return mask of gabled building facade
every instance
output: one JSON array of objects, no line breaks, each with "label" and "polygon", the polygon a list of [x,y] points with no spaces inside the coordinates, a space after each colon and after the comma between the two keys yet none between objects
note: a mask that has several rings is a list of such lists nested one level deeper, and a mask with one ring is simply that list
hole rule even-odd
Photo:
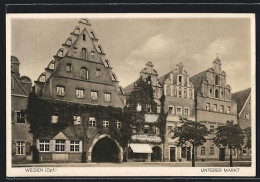
[{"label": "gabled building facade", "polygon": [[[240,124],[241,129],[247,129],[251,130],[251,119],[252,115],[251,110],[251,88],[249,88],[232,94],[232,98],[237,104],[238,122],[239,126]],[[251,159],[251,148],[246,147],[246,144],[248,139],[246,138],[245,137],[245,142],[242,148],[242,151],[240,152],[238,157],[241,159]]]},{"label": "gabled building facade", "polygon": [[49,123],[46,123],[49,127],[56,128],[55,132],[51,132],[47,134],[40,133],[35,140],[35,144],[39,152],[40,161],[75,161],[100,162],[111,161],[122,162],[124,153],[123,149],[117,140],[111,137],[110,133],[112,128],[119,132],[123,121],[113,114],[113,111],[120,112],[125,104],[121,88],[118,80],[102,47],[98,42],[98,38],[91,26],[89,19],[81,19],[76,26],[52,60],[47,66],[44,71],[35,82],[35,95],[51,108],[54,108],[46,115],[49,115]]},{"label": "gabled building facade", "polygon": [[175,143],[177,139],[172,139],[174,134],[173,132],[174,128],[181,125],[180,117],[184,117],[190,120],[196,121],[195,120],[194,93],[193,84],[189,81],[189,76],[182,63],[178,63],[172,71],[163,76],[159,79],[162,84],[165,97],[164,106],[164,110],[167,115],[166,122],[166,130],[164,148],[164,161],[168,161],[172,162],[179,161],[187,161],[191,160],[191,147],[189,146],[177,147]]},{"label": "gabled building facade", "polygon": [[[195,93],[195,104],[197,121],[202,123],[206,125],[208,129],[212,131],[219,126],[225,124],[227,120],[233,120],[236,125],[237,121],[237,105],[231,98],[231,87],[227,84],[226,80],[227,76],[225,72],[222,71],[220,58],[219,60],[218,56],[213,63],[213,67],[206,70],[198,74],[191,77],[190,80],[194,87]],[[204,145],[197,148],[197,159],[207,160],[210,159],[215,159],[224,160],[229,157],[228,152],[225,148],[219,148],[214,145],[213,142],[214,133],[207,137],[207,141]]]},{"label": "gabled building facade", "polygon": [[157,72],[154,68],[154,66],[151,62],[147,62],[145,67],[140,73],[140,78],[132,84],[128,85],[124,90],[126,97],[126,105],[125,112],[129,114],[129,123],[131,123],[131,128],[132,128],[130,141],[129,146],[128,161],[157,162],[163,161],[163,136],[162,138],[164,132],[163,127],[164,120],[160,117],[161,111],[161,103],[160,101],[162,94],[161,86],[158,81],[158,76]]},{"label": "gabled building facade", "polygon": [[30,126],[28,122],[26,117],[26,113],[28,101],[28,97],[32,87],[32,83],[30,78],[26,76],[20,76],[19,65],[20,67],[20,62],[17,57],[11,56],[11,101],[12,123],[11,127],[12,131],[12,161],[15,162],[27,160],[31,160],[32,157],[30,148],[32,144],[33,140],[32,136],[29,132],[30,130]]}]

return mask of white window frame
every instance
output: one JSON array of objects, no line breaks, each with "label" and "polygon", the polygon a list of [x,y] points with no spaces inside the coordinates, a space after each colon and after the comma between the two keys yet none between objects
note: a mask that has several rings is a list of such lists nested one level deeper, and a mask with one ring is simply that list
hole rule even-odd
[{"label": "white window frame", "polygon": [[105,93],[104,96],[104,101],[107,102],[111,102],[111,93]]},{"label": "white window frame", "polygon": [[[39,140],[39,151],[42,152],[49,152],[50,150],[50,140]],[[40,149],[44,148],[43,149],[43,150]],[[42,144],[42,148],[41,146]]]},{"label": "white window frame", "polygon": [[98,92],[96,91],[91,91],[91,99],[97,101],[98,99]]},{"label": "white window frame", "polygon": [[70,143],[70,152],[80,152],[80,141],[75,140],[71,140]]},{"label": "white window frame", "polygon": [[108,128],[109,126],[109,120],[105,119],[104,121],[103,119],[103,126],[104,128]]},{"label": "white window frame", "polygon": [[56,94],[59,96],[64,96],[65,94],[65,87],[63,86],[56,86]]},{"label": "white window frame", "polygon": [[16,144],[16,155],[25,155],[25,150],[26,150],[25,146],[25,142],[23,141],[17,141]]},{"label": "white window frame", "polygon": [[56,114],[54,115],[52,115],[51,118],[51,123],[55,123],[54,124],[58,122],[58,115]]},{"label": "white window frame", "polygon": [[66,141],[64,140],[55,140],[55,152],[65,152],[66,148]]},{"label": "white window frame", "polygon": [[[178,106],[176,108],[176,115],[182,115],[182,107]],[[180,112],[178,112],[178,109],[180,109]]]},{"label": "white window frame", "polygon": [[96,119],[93,117],[89,117],[89,126],[94,127],[96,126]]},{"label": "white window frame", "polygon": [[116,126],[119,130],[121,127],[121,123],[118,119],[115,123],[116,123]]},{"label": "white window frame", "polygon": [[137,112],[140,112],[142,109],[142,107],[140,103],[137,103],[137,107],[136,108]]},{"label": "white window frame", "polygon": [[[26,119],[25,112],[24,110],[18,110],[20,111],[15,111],[16,113],[16,122],[19,123],[26,123]],[[18,122],[19,119],[21,122]]]},{"label": "white window frame", "polygon": [[84,98],[85,94],[84,96],[84,89],[76,89],[76,93],[75,93],[77,98]]},{"label": "white window frame", "polygon": [[80,125],[81,123],[81,116],[77,115],[74,115],[73,120],[74,118],[74,125]]}]

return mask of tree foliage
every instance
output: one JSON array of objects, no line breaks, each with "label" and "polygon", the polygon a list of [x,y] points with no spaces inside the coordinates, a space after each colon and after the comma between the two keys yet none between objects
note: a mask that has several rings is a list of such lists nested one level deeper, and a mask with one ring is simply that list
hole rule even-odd
[{"label": "tree foliage", "polygon": [[181,126],[177,127],[174,128],[174,134],[173,138],[178,138],[177,145],[177,146],[181,146],[186,145],[189,143],[195,147],[197,147],[201,145],[206,142],[206,138],[205,137],[210,133],[205,125],[201,124],[201,123],[190,120],[189,120],[186,118],[180,117],[180,120],[182,124]]},{"label": "tree foliage", "polygon": [[234,124],[233,121],[227,121],[226,124],[217,128],[216,129],[216,135],[213,140],[216,145],[220,147],[222,146],[234,149],[241,149],[241,145],[243,144],[244,136],[243,131],[238,124]]}]

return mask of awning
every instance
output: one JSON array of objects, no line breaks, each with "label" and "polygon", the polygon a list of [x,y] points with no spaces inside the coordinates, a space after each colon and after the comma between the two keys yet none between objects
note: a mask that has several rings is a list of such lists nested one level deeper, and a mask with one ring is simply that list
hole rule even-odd
[{"label": "awning", "polygon": [[153,153],[153,152],[150,146],[148,145],[150,144],[138,144],[140,143],[136,144],[138,143],[134,144],[132,143],[131,145],[130,143],[130,148],[132,149],[134,153]]}]

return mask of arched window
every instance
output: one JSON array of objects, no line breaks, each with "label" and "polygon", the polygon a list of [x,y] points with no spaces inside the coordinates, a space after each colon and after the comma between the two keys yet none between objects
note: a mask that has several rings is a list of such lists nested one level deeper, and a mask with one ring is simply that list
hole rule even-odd
[{"label": "arched window", "polygon": [[219,78],[217,74],[215,77],[215,84],[218,85],[219,83]]},{"label": "arched window", "polygon": [[173,96],[176,97],[177,93],[176,88],[175,86],[173,89]]},{"label": "arched window", "polygon": [[82,67],[80,71],[80,78],[86,80],[88,79],[88,70],[84,67]]},{"label": "arched window", "polygon": [[166,96],[170,96],[171,94],[171,89],[170,85],[167,85],[166,90]]},{"label": "arched window", "polygon": [[84,59],[88,58],[87,57],[87,55],[86,48],[82,48],[81,54],[81,58]]},{"label": "arched window", "polygon": [[218,98],[219,97],[219,93],[217,89],[215,91],[215,98]]},{"label": "arched window", "polygon": [[183,92],[184,94],[184,98],[187,98],[187,89],[185,87]]}]

